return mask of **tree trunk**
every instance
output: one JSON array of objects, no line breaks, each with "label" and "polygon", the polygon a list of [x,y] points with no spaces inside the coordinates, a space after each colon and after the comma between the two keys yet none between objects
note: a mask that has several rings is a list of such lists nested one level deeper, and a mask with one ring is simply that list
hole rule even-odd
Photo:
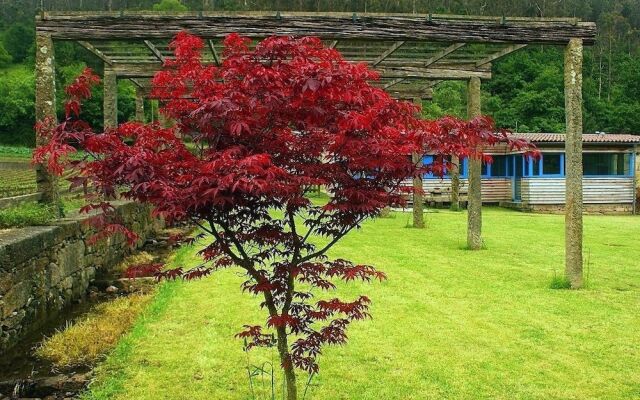
[{"label": "tree trunk", "polygon": [[[472,250],[480,250],[482,246],[481,228],[482,230],[482,209],[481,186],[481,159],[474,157],[470,157],[469,162],[469,172],[468,177],[469,181],[468,192],[468,219],[467,242],[468,248]],[[471,78],[468,85],[468,118],[471,119],[481,114],[480,93],[481,95],[480,78]]]},{"label": "tree trunk", "polygon": [[565,237],[565,275],[572,288],[577,289],[583,287],[583,268],[582,249],[583,227],[582,214],[583,208],[582,189],[582,177],[583,173],[582,156],[582,39],[571,39],[565,50],[564,80],[565,90],[566,133],[565,148],[566,172]]},{"label": "tree trunk", "polygon": [[282,367],[284,372],[287,391],[286,400],[298,400],[295,371],[291,359],[288,347],[287,334],[285,328],[277,328],[277,344]]},{"label": "tree trunk", "polygon": [[[423,185],[422,179],[419,175],[413,178],[413,228],[424,228],[424,216],[423,193],[422,195]],[[412,161],[415,165],[420,166],[422,165],[421,158],[422,160],[422,156],[416,153],[412,153]]]},{"label": "tree trunk", "polygon": [[103,88],[104,93],[103,98],[103,121],[104,129],[111,128],[116,128],[118,124],[117,115],[117,75],[110,69],[106,68],[104,69]]},{"label": "tree trunk", "polygon": [[459,194],[459,190],[460,182],[459,178],[460,174],[460,159],[456,156],[452,156],[451,162],[452,164],[452,168],[450,172],[451,180],[451,199],[450,209],[453,211],[460,211]]}]

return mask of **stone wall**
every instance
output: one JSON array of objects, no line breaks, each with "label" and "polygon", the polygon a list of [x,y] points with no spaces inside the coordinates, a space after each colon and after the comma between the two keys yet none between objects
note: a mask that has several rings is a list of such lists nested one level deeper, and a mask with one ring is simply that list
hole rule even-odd
[{"label": "stone wall", "polygon": [[[51,226],[31,227],[0,231],[0,354],[13,345],[23,337],[36,330],[70,304],[84,296],[97,271],[110,269],[132,250],[120,235],[102,241],[90,246],[87,241],[95,232],[91,226],[83,221],[87,219],[86,215],[80,216],[76,214],[60,221]],[[125,225],[140,235],[138,246],[143,245],[146,238],[162,226],[158,220],[151,218],[149,207],[129,202],[114,203]]]}]

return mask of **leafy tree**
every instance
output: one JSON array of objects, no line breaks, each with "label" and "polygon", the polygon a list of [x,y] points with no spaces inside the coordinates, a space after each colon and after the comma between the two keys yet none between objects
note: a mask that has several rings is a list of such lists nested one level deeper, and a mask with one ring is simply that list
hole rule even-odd
[{"label": "leafy tree", "polygon": [[0,142],[8,144],[25,145],[33,146],[35,142],[35,136],[33,130],[33,126],[35,122],[33,110],[35,105],[35,81],[32,71],[26,68],[18,67],[14,67],[4,71],[0,71],[0,111]]},{"label": "leafy tree", "polygon": [[0,42],[0,68],[2,68],[6,67],[11,63],[13,58],[12,57],[7,51],[4,47],[3,43]]},{"label": "leafy tree", "polygon": [[25,24],[18,23],[10,26],[5,33],[3,40],[5,48],[13,58],[13,61],[17,63],[23,62],[29,54],[29,51],[33,48],[35,37],[34,29],[26,26]]},{"label": "leafy tree", "polygon": [[153,5],[153,10],[155,11],[172,12],[170,11],[179,12],[188,11],[188,7],[182,4],[180,0],[162,0],[158,3]]},{"label": "leafy tree", "polygon": [[[171,44],[176,56],[154,78],[153,96],[164,100],[163,114],[177,122],[174,128],[130,122],[96,135],[86,122],[77,119],[81,101],[91,96],[91,88],[99,79],[88,70],[67,87],[66,119],[56,127],[49,121],[39,121],[39,134],[49,137],[49,143],[35,151],[35,161],[48,164],[51,170],[60,174],[64,165],[75,168],[74,184],[90,184],[106,199],[113,198],[117,188],[124,188],[123,197],[154,205],[156,213],[171,221],[186,221],[197,225],[210,236],[197,236],[209,240],[201,252],[203,263],[191,270],[151,268],[160,278],[200,278],[222,268],[237,267],[246,275],[242,289],[260,297],[268,315],[264,324],[248,325],[236,336],[246,339],[249,346],[276,346],[285,376],[288,400],[298,399],[295,367],[312,374],[318,371],[317,358],[323,346],[347,343],[346,328],[354,321],[368,319],[370,299],[362,295],[348,301],[323,295],[323,300],[314,301],[314,292],[336,290],[336,281],[370,281],[387,277],[372,266],[329,257],[327,252],[343,237],[389,205],[404,203],[399,187],[404,178],[427,172],[443,174],[444,156],[483,157],[479,149],[506,140],[506,134],[496,134],[490,118],[479,117],[467,123],[451,117],[432,122],[416,118],[418,108],[411,103],[394,101],[386,92],[368,83],[378,76],[364,65],[346,62],[337,50],[325,48],[318,38],[270,37],[252,48],[248,39],[232,34],[225,39],[225,60],[221,67],[202,65],[200,56],[205,44],[201,39],[181,32]],[[93,221],[103,228],[100,236],[123,232],[133,243],[137,237],[113,220],[112,207],[106,202],[96,202],[84,210],[100,209],[105,212]],[[313,204],[306,195],[316,185],[324,185],[331,193],[331,199],[324,205]],[[428,151],[436,155],[436,162],[419,168],[411,162],[410,153]],[[64,158],[78,148],[86,150],[85,159],[65,165]],[[522,149],[526,143],[519,141],[507,144]],[[195,149],[186,148],[185,139],[195,143]]]}]

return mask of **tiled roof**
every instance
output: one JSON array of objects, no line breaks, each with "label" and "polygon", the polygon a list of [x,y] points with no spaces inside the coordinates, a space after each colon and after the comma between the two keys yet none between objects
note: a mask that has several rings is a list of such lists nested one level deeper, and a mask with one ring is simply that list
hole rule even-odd
[{"label": "tiled roof", "polygon": [[[583,134],[583,143],[602,143],[606,144],[609,143],[613,144],[620,143],[634,144],[636,143],[640,144],[640,135],[624,134]],[[512,137],[521,138],[529,141],[533,143],[563,143],[565,140],[565,134],[557,133],[511,133]]]}]

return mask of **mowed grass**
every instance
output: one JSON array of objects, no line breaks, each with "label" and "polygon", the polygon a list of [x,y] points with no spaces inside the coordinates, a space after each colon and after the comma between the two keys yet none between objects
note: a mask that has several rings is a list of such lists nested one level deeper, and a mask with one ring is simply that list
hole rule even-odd
[{"label": "mowed grass", "polygon": [[[310,400],[463,399],[640,399],[640,218],[629,216],[585,216],[585,252],[588,288],[578,291],[550,289],[553,279],[563,273],[563,216],[531,214],[488,208],[484,211],[484,236],[487,249],[475,252],[465,250],[466,213],[439,212],[426,214],[426,230],[407,228],[411,214],[394,213],[391,217],[369,222],[338,244],[330,255],[375,265],[389,274],[386,283],[340,285],[338,295],[348,299],[364,293],[372,299],[372,320],[352,324],[349,343],[344,347],[327,347],[320,360],[320,373],[306,398]],[[95,399],[251,399],[242,343],[233,337],[243,324],[262,324],[265,314],[256,307],[260,301],[240,292],[241,275],[228,269],[202,281],[167,283],[147,314],[96,372],[96,380],[85,397]],[[175,263],[197,264],[194,248],[180,249]],[[250,353],[250,364],[258,364],[272,356],[268,351]]]}]

